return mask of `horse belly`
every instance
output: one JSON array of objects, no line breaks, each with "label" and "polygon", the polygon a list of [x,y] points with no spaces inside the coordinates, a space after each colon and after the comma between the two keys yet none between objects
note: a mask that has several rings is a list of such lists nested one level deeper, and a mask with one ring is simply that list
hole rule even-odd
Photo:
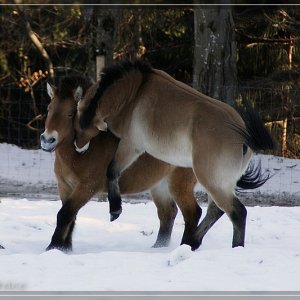
[{"label": "horse belly", "polygon": [[163,161],[176,166],[185,167],[192,167],[192,148],[190,142],[186,137],[178,137],[175,139],[170,139],[170,137],[155,139],[149,136],[145,143],[145,150],[151,155]]}]

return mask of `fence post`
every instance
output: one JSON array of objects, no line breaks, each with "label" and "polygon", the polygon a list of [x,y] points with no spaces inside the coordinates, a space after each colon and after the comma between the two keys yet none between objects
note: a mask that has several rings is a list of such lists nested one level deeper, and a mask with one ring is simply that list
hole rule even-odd
[{"label": "fence post", "polygon": [[98,48],[96,51],[96,81],[99,81],[101,76],[101,71],[105,66],[105,51],[103,50],[100,51]]}]

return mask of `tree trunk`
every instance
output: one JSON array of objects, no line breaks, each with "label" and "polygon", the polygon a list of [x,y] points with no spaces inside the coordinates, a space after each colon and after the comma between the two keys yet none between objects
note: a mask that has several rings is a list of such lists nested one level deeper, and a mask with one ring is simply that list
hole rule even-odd
[{"label": "tree trunk", "polygon": [[207,95],[226,102],[232,105],[236,96],[237,82],[236,57],[236,48],[234,24],[230,7],[218,7],[206,8],[196,7],[194,11],[195,46],[194,51],[194,64],[193,87]]},{"label": "tree trunk", "polygon": [[[87,7],[85,12],[86,18],[86,22],[89,22],[89,30],[90,36],[87,44],[89,56],[89,62],[87,68],[87,72],[91,78],[98,79],[100,74],[96,74],[98,73],[96,66],[97,56],[105,55],[104,65],[108,65],[113,63],[113,58],[115,43],[115,29],[119,20],[120,11],[116,8],[109,9],[101,7],[96,6],[91,8]],[[102,60],[103,59],[98,59],[98,65]]]},{"label": "tree trunk", "polygon": [[[281,146],[281,154],[284,158],[285,157],[287,153],[287,138],[288,118],[288,111],[292,101],[290,95],[290,88],[288,85],[287,90],[287,95],[284,99],[283,112],[283,120]],[[293,45],[292,41],[291,41],[288,47],[288,59],[289,65],[288,63],[289,70],[292,70],[293,56]]]}]

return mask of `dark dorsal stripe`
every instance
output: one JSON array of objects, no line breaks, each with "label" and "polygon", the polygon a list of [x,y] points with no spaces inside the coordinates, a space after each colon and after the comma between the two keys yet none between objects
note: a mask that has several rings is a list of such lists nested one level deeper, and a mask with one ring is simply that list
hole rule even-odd
[{"label": "dark dorsal stripe", "polygon": [[88,87],[92,85],[92,83],[88,78],[78,75],[69,75],[64,77],[59,81],[58,88],[58,98],[62,100],[68,98],[73,97],[75,89],[80,86],[82,87],[84,93],[86,91]]},{"label": "dark dorsal stripe", "polygon": [[124,77],[129,73],[133,71],[138,71],[144,74],[150,73],[152,69],[149,64],[141,60],[137,60],[133,61],[126,60],[118,62],[111,66],[104,68],[101,73],[101,78],[95,96],[91,100],[89,105],[82,115],[80,119],[80,125],[83,129],[88,128],[91,122],[95,115],[97,107],[97,103],[104,93],[106,89],[116,82]]}]

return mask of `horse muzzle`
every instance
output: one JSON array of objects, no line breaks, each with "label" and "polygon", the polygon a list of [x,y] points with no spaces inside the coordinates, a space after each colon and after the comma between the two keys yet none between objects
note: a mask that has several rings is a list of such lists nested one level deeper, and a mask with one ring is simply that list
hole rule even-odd
[{"label": "horse muzzle", "polygon": [[57,143],[57,134],[58,133],[54,132],[50,134],[45,131],[40,137],[40,142],[42,150],[46,151],[47,152],[52,152],[55,150]]}]

